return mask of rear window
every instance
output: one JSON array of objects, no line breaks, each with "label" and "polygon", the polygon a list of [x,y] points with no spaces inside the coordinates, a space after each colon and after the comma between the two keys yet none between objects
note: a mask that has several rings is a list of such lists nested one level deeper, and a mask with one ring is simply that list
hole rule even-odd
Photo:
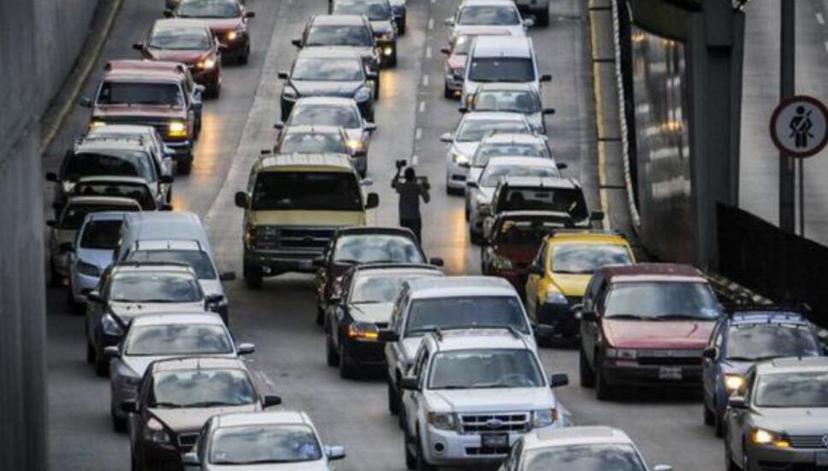
[{"label": "rear window", "polygon": [[534,66],[532,60],[528,58],[518,58],[499,57],[495,58],[474,58],[469,65],[469,77],[472,81],[479,82],[513,82],[520,83],[533,81],[535,78]]},{"label": "rear window", "polygon": [[91,196],[110,196],[130,198],[136,201],[145,210],[152,210],[156,209],[156,202],[148,187],[143,185],[129,184],[114,182],[100,182],[90,183],[84,182],[76,184],[74,191],[76,195]]},{"label": "rear window", "polygon": [[345,46],[368,47],[373,45],[371,32],[363,26],[355,25],[322,25],[318,26],[313,26],[309,29],[305,46],[319,46],[334,45]]},{"label": "rear window", "polygon": [[363,211],[361,191],[355,175],[349,172],[263,172],[258,175],[255,182],[252,199],[252,210],[256,211],[269,210],[320,210],[343,211]]},{"label": "rear window", "polygon": [[85,176],[99,176],[97,175],[140,177],[150,181],[155,181],[155,176],[151,158],[146,152],[137,150],[108,150],[97,152],[84,152],[73,154],[67,158],[62,167],[62,179],[72,181]]},{"label": "rear window", "polygon": [[520,299],[516,296],[479,296],[472,296],[426,299],[420,299],[413,301],[409,310],[406,328],[406,336],[412,336],[423,335],[438,328],[448,329],[472,326],[487,327],[511,327],[520,332],[529,333]]},{"label": "rear window", "polygon": [[520,17],[514,8],[507,6],[486,6],[482,5],[476,6],[472,5],[463,8],[458,19],[458,24],[463,25],[500,25],[507,26],[520,24]]},{"label": "rear window", "polygon": [[359,113],[356,108],[349,106],[307,105],[300,105],[295,108],[290,116],[288,126],[304,125],[335,126],[350,129],[361,127],[361,121]]},{"label": "rear window", "polygon": [[761,324],[734,325],[729,330],[727,346],[727,359],[737,361],[760,361],[780,357],[794,357],[819,356],[822,350],[816,337],[809,327],[800,325],[785,325],[773,323]]},{"label": "rear window", "polygon": [[497,211],[524,210],[541,210],[563,212],[568,214],[576,221],[588,218],[588,212],[583,193],[580,189],[555,189],[525,188],[510,188],[501,192],[497,207]]}]

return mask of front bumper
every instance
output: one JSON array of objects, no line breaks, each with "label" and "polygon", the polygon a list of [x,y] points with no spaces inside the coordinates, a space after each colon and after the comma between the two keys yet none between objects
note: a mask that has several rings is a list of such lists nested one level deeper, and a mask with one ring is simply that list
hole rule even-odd
[{"label": "front bumper", "polygon": [[385,41],[377,39],[377,49],[379,53],[380,61],[382,65],[387,65],[396,57],[397,45],[395,40]]},{"label": "front bumper", "polygon": [[202,70],[194,69],[196,68],[191,69],[194,81],[199,84],[209,87],[216,87],[221,81],[221,74],[219,65],[217,64],[210,69]]},{"label": "front bumper", "polygon": [[570,310],[571,303],[540,303],[536,309],[536,315],[537,331],[541,336],[548,337],[556,336],[571,337],[575,337],[579,334],[580,325],[579,321]]},{"label": "front bumper", "polygon": [[222,33],[218,35],[219,41],[219,48],[223,59],[230,58],[236,58],[244,56],[248,53],[250,40],[249,35],[246,31],[239,35],[236,39],[231,41],[225,38],[227,33]]},{"label": "front bumper", "polygon": [[[696,389],[701,388],[702,374],[702,365],[642,365],[633,360],[621,360],[610,362],[612,360],[605,360],[603,366],[603,373],[607,383],[613,385],[646,387],[651,386]],[[669,376],[664,373],[668,371],[670,372]],[[681,370],[678,375],[674,372]]]},{"label": "front bumper", "polygon": [[[509,445],[501,448],[493,448],[483,447],[481,434],[473,433],[459,433],[455,431],[441,430],[428,426],[422,443],[424,456],[430,464],[443,467],[456,466],[475,466],[496,464],[501,462],[509,452],[512,446],[525,432],[507,432]],[[544,431],[558,428],[557,424],[549,427],[534,429],[534,431]],[[442,451],[437,451],[438,447],[442,447]]]},{"label": "front bumper", "polygon": [[447,187],[453,189],[461,190],[465,191],[468,169],[457,164],[452,161],[451,154],[447,158],[446,183]]},{"label": "front bumper", "polygon": [[116,385],[114,378],[113,378],[111,386],[111,411],[113,416],[117,419],[123,420],[128,418],[128,414],[126,412],[122,411],[120,406],[123,402],[132,401],[136,401],[138,398],[138,386],[128,386],[122,383]]},{"label": "front bumper", "polygon": [[463,85],[463,81],[462,77],[458,77],[454,74],[450,72],[446,72],[444,81],[446,89],[454,93],[455,96],[458,97],[462,91]]},{"label": "front bumper", "polygon": [[164,141],[165,145],[169,147],[173,152],[171,155],[172,158],[177,161],[184,160],[192,160],[193,156],[193,143],[190,139],[185,141]]},{"label": "front bumper", "polygon": [[282,273],[289,272],[314,273],[316,270],[313,265],[313,260],[323,253],[320,251],[275,251],[252,249],[246,248],[244,252],[244,266],[261,269],[263,276],[275,276]]},{"label": "front bumper", "polygon": [[[748,465],[746,471],[815,471],[828,469],[824,463],[828,462],[828,449],[803,449],[791,448],[783,449],[772,447],[758,446],[750,443],[745,445],[748,459]],[[817,467],[818,458],[821,466]]]},{"label": "front bumper", "polygon": [[385,349],[385,344],[377,341],[372,341],[352,339],[344,339],[348,359],[355,364],[368,367],[382,367],[386,364],[384,347]]}]

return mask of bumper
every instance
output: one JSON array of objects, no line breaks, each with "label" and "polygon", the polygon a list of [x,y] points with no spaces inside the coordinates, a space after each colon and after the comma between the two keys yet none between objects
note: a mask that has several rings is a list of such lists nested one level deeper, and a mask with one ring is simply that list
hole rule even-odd
[{"label": "bumper", "polygon": [[380,55],[380,62],[385,63],[389,60],[396,55],[397,46],[395,41],[381,41],[377,40],[377,49]]},{"label": "bumper", "polygon": [[78,303],[86,303],[86,294],[97,287],[100,279],[99,277],[94,277],[82,274],[74,270],[73,269],[71,282],[70,284],[74,300]]},{"label": "bumper", "polygon": [[447,159],[446,182],[447,186],[452,189],[461,189],[465,191],[467,175],[468,171],[467,168],[459,166],[452,162],[450,155]]},{"label": "bumper", "polygon": [[[438,430],[429,426],[422,443],[424,455],[430,464],[438,466],[467,466],[499,464],[509,452],[511,447],[523,434],[522,432],[508,432],[508,446],[496,448],[484,447],[482,443],[482,434],[463,434],[452,431]],[[558,426],[552,426],[544,428],[535,429],[535,431],[550,430]],[[443,451],[438,450],[441,446]]]},{"label": "bumper", "polygon": [[292,272],[313,273],[317,270],[313,266],[313,259],[323,252],[294,252],[272,251],[265,251],[245,249],[244,258],[244,265],[247,267],[253,267],[261,269],[264,276],[273,276],[287,272]]},{"label": "bumper", "polygon": [[219,48],[223,58],[235,58],[246,55],[249,49],[249,35],[245,33],[240,36],[240,37],[233,41],[221,40]]},{"label": "bumper", "polygon": [[217,65],[212,68],[207,70],[199,71],[193,69],[193,78],[196,83],[210,87],[214,87],[220,83],[221,75],[220,69],[218,65]]},{"label": "bumper", "polygon": [[143,447],[143,460],[138,462],[143,464],[142,470],[163,471],[181,471],[183,467],[181,460],[181,455],[182,451],[174,444],[158,444],[145,441]]},{"label": "bumper", "polygon": [[373,341],[349,340],[345,340],[345,345],[348,358],[355,364],[370,367],[382,367],[386,364],[384,348],[385,344],[381,342]]},{"label": "bumper", "polygon": [[457,96],[462,92],[463,84],[462,78],[458,78],[452,73],[446,73],[444,81],[446,89],[452,92]]},{"label": "bumper", "polygon": [[116,384],[113,382],[111,386],[111,411],[115,418],[120,419],[128,419],[128,414],[122,411],[120,407],[120,404],[127,401],[136,401],[138,398],[137,386],[131,387],[121,384]]},{"label": "bumper", "polygon": [[169,147],[173,152],[171,157],[176,160],[192,160],[192,155],[193,145],[192,141],[188,140],[186,141],[164,141],[165,145]]},{"label": "bumper", "polygon": [[540,335],[547,337],[555,336],[574,337],[578,335],[580,326],[579,322],[570,310],[570,304],[552,304],[544,303],[537,306],[536,314],[537,330]]},{"label": "bumper", "polygon": [[469,218],[469,225],[470,231],[476,234],[483,235],[483,223],[487,215],[480,212],[475,205],[470,211]]},{"label": "bumper", "polygon": [[[623,361],[612,364],[605,361],[603,367],[604,376],[608,384],[616,385],[645,387],[650,386],[696,389],[701,387],[702,371],[702,366],[672,366],[641,365],[631,360],[629,366],[625,366]],[[681,372],[676,374],[676,370]]]},{"label": "bumper", "polygon": [[[828,469],[825,463],[828,463],[828,450],[804,449],[792,449],[794,448],[783,449],[768,447],[764,447],[747,444],[748,465],[746,471],[782,470],[791,471]],[[820,464],[819,468],[816,463]]]}]

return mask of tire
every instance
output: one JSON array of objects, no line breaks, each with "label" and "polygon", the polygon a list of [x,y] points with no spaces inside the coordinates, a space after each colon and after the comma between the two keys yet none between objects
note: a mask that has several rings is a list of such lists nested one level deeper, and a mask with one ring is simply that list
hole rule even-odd
[{"label": "tire", "polygon": [[191,173],[192,165],[192,159],[193,161],[192,155],[188,157],[178,161],[176,165],[176,169],[178,174],[183,175],[188,175]]},{"label": "tire", "polygon": [[327,365],[331,367],[335,367],[339,366],[340,361],[340,357],[338,352],[336,351],[330,336],[326,335],[326,361]]},{"label": "tire", "polygon": [[595,373],[595,384],[596,398],[600,401],[605,401],[612,400],[615,396],[615,392],[609,384],[607,384],[606,380],[603,374],[600,370],[596,368]]},{"label": "tire", "polygon": [[453,99],[454,97],[454,95],[447,85],[444,85],[444,98],[449,99]]},{"label": "tire", "polygon": [[245,266],[243,270],[243,275],[247,288],[254,290],[258,290],[262,288],[263,284],[263,275],[260,267],[255,267]]},{"label": "tire", "polygon": [[238,57],[237,61],[239,65],[245,65],[249,62],[250,48],[249,44],[246,48],[244,53]]},{"label": "tire", "polygon": [[713,426],[716,420],[714,412],[712,412],[703,400],[703,421],[706,426]]},{"label": "tire", "polygon": [[470,241],[472,245],[481,245],[482,240],[482,236],[480,234],[476,234],[475,232],[470,229],[469,231],[469,235]]},{"label": "tire", "polygon": [[95,353],[94,348],[91,343],[87,340],[86,345],[86,360],[87,364],[92,365],[94,364],[95,360]]},{"label": "tire", "polygon": [[537,20],[537,25],[540,26],[548,26],[549,24],[550,14],[547,6],[547,9],[543,11],[537,12],[535,16]]},{"label": "tire", "polygon": [[50,286],[54,288],[59,288],[63,286],[61,274],[60,276],[57,271],[54,265],[54,262],[50,262]]},{"label": "tire", "polygon": [[339,357],[339,372],[340,378],[345,379],[354,379],[356,376],[356,370],[350,362],[348,361],[347,352],[346,353],[344,342],[340,342],[340,346],[338,355]]},{"label": "tire", "polygon": [[398,396],[391,383],[388,379],[387,386],[388,408],[389,413],[393,416],[399,415],[400,411],[400,407],[399,400]]},{"label": "tire", "polygon": [[714,413],[714,422],[713,424],[715,436],[721,438],[724,434],[724,428],[723,417],[717,413]]},{"label": "tire", "polygon": [[410,451],[409,445],[411,441],[408,436],[408,433],[404,431],[404,450],[406,466],[407,470],[415,470],[417,467],[417,458],[415,454]]},{"label": "tire", "polygon": [[70,281],[70,285],[67,290],[66,304],[70,312],[75,315],[80,315],[84,313],[83,307],[85,307],[84,303],[79,303],[75,301],[72,287]]},{"label": "tire", "polygon": [[221,91],[221,85],[222,84],[218,83],[211,87],[208,91],[208,96],[212,99],[217,99],[220,97]]},{"label": "tire", "polygon": [[374,91],[374,99],[376,100],[380,98],[380,90],[381,74],[378,74],[375,82]]},{"label": "tire", "polygon": [[[726,437],[724,441],[725,451],[724,456],[725,454],[725,467],[726,471],[743,471],[741,467],[735,463],[733,459],[729,444],[730,442],[730,437]],[[726,436],[729,434],[725,434]]]},{"label": "tire", "polygon": [[403,35],[405,35],[406,29],[407,17],[403,16],[398,26],[398,34],[402,36]]},{"label": "tire", "polygon": [[396,47],[393,54],[391,57],[388,62],[388,66],[396,68],[398,62],[397,57],[397,52]]},{"label": "tire", "polygon": [[94,361],[95,372],[98,377],[107,377],[109,373],[109,364],[107,360],[103,355],[103,351],[96,348],[95,350]]},{"label": "tire", "polygon": [[595,388],[595,374],[589,365],[588,360],[585,353],[582,348],[579,348],[579,369],[580,383],[581,387],[588,388]]},{"label": "tire", "polygon": [[416,441],[416,471],[433,471],[437,468],[428,463],[423,455],[421,441],[418,434]]},{"label": "tire", "polygon": [[127,419],[123,418],[119,418],[116,416],[112,405],[111,406],[111,419],[113,431],[117,433],[122,433],[127,431]]}]

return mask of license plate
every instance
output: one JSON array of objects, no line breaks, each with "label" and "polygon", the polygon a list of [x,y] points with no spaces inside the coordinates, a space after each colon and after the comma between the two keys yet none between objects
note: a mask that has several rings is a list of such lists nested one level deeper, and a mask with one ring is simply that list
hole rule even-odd
[{"label": "license plate", "polygon": [[682,371],[681,367],[659,367],[659,379],[666,380],[682,380]]},{"label": "license plate", "polygon": [[816,465],[817,466],[828,466],[828,452],[817,452],[815,457]]},{"label": "license plate", "polygon": [[509,434],[484,434],[481,436],[482,446],[486,447],[497,448],[504,447],[508,446],[509,442]]}]

